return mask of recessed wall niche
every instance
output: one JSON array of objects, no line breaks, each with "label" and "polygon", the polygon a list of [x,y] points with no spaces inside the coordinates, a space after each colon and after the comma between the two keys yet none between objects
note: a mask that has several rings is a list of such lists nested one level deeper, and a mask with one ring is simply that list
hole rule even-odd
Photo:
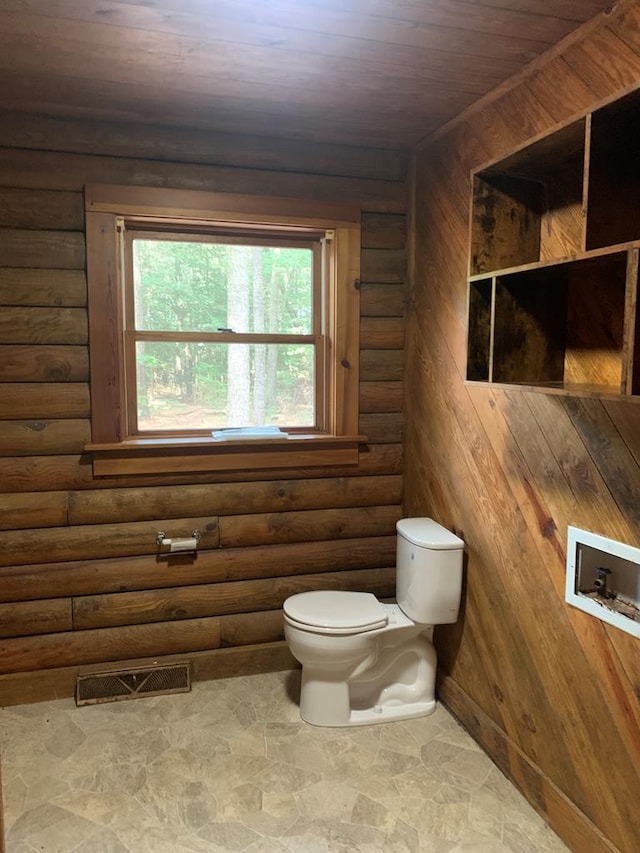
[{"label": "recessed wall niche", "polygon": [[640,230],[640,93],[635,92],[565,125],[473,173],[468,295],[467,381],[528,387],[549,392],[622,396],[640,395],[640,339],[636,314]]},{"label": "recessed wall niche", "polygon": [[567,540],[566,584],[565,599],[569,604],[635,636],[640,638],[640,549],[576,527],[569,526]]}]

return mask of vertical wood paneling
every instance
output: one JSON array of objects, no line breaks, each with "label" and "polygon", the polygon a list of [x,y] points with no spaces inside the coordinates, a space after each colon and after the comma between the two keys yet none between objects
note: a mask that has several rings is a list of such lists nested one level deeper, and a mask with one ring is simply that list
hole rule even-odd
[{"label": "vertical wood paneling", "polygon": [[640,76],[640,53],[637,37],[640,4],[611,19],[512,87],[461,120],[416,156],[413,276],[409,305],[405,386],[406,436],[405,513],[431,515],[461,534],[467,543],[466,591],[461,622],[436,631],[444,693],[500,764],[519,784],[540,811],[574,849],[636,851],[640,835],[636,793],[640,788],[640,673],[638,640],[566,605],[564,598],[567,525],[576,525],[635,544],[640,537],[640,514],[637,497],[640,489],[640,406],[633,403],[570,398],[465,385],[466,261],[469,251],[470,171],[626,88]]}]

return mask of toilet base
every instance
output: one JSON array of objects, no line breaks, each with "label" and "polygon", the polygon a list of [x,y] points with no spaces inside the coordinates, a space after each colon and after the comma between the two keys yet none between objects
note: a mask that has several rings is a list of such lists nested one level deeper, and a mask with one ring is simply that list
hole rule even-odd
[{"label": "toilet base", "polygon": [[431,715],[436,709],[437,701],[413,703],[409,706],[382,706],[378,705],[368,709],[360,710],[350,710],[347,720],[327,722],[325,717],[321,720],[315,719],[313,713],[309,719],[300,709],[300,716],[304,721],[312,725],[323,727],[341,727],[370,725],[411,719]]},{"label": "toilet base", "polygon": [[428,702],[417,702],[410,705],[400,706],[375,706],[371,709],[351,711],[349,725],[366,725],[411,719],[432,714],[436,708],[436,699]]},{"label": "toilet base", "polygon": [[436,652],[427,636],[415,636],[415,628],[410,632],[387,634],[377,649],[374,665],[365,665],[348,678],[340,667],[320,666],[303,666],[300,699],[300,715],[305,722],[316,726],[339,727],[366,725],[410,719],[431,714],[436,709],[435,690]]}]

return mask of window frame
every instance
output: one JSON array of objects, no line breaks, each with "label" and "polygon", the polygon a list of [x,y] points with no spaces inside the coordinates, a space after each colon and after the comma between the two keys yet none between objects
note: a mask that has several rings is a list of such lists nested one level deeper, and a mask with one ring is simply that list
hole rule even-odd
[{"label": "window frame", "polygon": [[[209,228],[187,229],[177,222],[163,229],[144,220],[123,219],[121,236],[123,248],[124,292],[123,350],[126,397],[126,435],[131,438],[163,438],[211,435],[211,428],[200,427],[178,430],[158,430],[140,429],[138,421],[136,343],[145,341],[204,342],[215,344],[288,344],[302,343],[313,346],[314,409],[315,423],[300,427],[284,426],[288,433],[324,432],[324,399],[326,350],[323,312],[325,284],[322,271],[327,232],[316,228],[297,232],[281,229],[270,234],[250,227],[241,237],[235,228],[231,234],[226,232],[223,224],[215,221]],[[133,245],[136,239],[183,242],[190,238],[193,242],[210,243],[236,243],[242,245],[301,248],[310,251],[313,271],[312,292],[313,327],[308,333],[290,334],[271,332],[245,332],[234,330],[206,332],[195,329],[183,332],[137,329],[135,319],[135,299]]]},{"label": "window frame", "polygon": [[[367,439],[358,434],[359,404],[359,330],[360,210],[359,205],[302,199],[265,197],[158,188],[109,185],[87,185],[85,191],[92,441],[84,447],[92,456],[95,476],[190,471],[227,471],[358,464],[358,445]],[[209,228],[216,223],[241,230],[263,226],[267,229],[333,231],[322,252],[327,290],[323,321],[326,333],[323,408],[319,429],[293,433],[283,441],[264,440],[218,441],[202,430],[178,436],[133,436],[128,434],[125,370],[124,247],[122,220],[133,224],[137,220],[149,227]]]}]

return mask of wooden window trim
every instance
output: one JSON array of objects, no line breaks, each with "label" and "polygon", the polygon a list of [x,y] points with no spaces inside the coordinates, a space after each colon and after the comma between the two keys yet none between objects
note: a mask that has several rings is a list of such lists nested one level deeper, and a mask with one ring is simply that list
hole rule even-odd
[{"label": "wooden window trim", "polygon": [[[124,229],[122,234],[123,264],[127,285],[124,289],[124,370],[127,399],[127,432],[130,438],[148,438],[154,431],[140,429],[136,401],[136,366],[135,350],[137,342],[206,342],[218,344],[266,344],[289,345],[299,343],[313,346],[316,366],[315,375],[315,411],[322,420],[326,412],[320,407],[324,404],[325,374],[324,336],[322,332],[322,292],[323,288],[321,264],[326,232],[318,229],[311,236],[306,232],[291,237],[291,231],[283,229],[277,232],[280,236],[260,236],[254,241],[256,228],[245,228],[240,238],[235,229],[232,237],[217,228],[182,229],[182,224],[172,222],[170,231],[147,224],[146,228],[137,227],[137,223],[129,218],[121,220]],[[262,332],[203,332],[198,330],[180,331],[161,331],[137,328],[135,320],[135,301],[133,283],[133,244],[136,239],[159,239],[179,242],[188,237],[197,242],[210,243],[239,242],[245,245],[249,234],[253,245],[304,248],[312,253],[314,272],[313,292],[314,298],[313,328],[307,333],[293,334]],[[287,428],[288,433],[308,433],[315,430],[325,431],[324,420],[303,427]],[[179,430],[179,436],[161,432],[159,439],[180,437],[190,434],[201,436],[205,430],[196,428]]]},{"label": "wooden window trim", "polygon": [[[190,471],[222,471],[358,465],[358,445],[367,439],[358,435],[359,345],[360,208],[356,205],[287,198],[272,198],[157,188],[93,185],[85,187],[91,385],[92,441],[84,448],[93,455],[94,475],[101,476]],[[217,441],[205,434],[136,438],[127,435],[123,342],[123,289],[118,220],[124,216],[152,218],[159,223],[177,222],[195,226],[213,222],[266,224],[287,227],[305,226],[334,231],[334,238],[328,242],[323,261],[330,272],[327,320],[329,347],[324,396],[326,433],[296,433],[283,440]]]}]

